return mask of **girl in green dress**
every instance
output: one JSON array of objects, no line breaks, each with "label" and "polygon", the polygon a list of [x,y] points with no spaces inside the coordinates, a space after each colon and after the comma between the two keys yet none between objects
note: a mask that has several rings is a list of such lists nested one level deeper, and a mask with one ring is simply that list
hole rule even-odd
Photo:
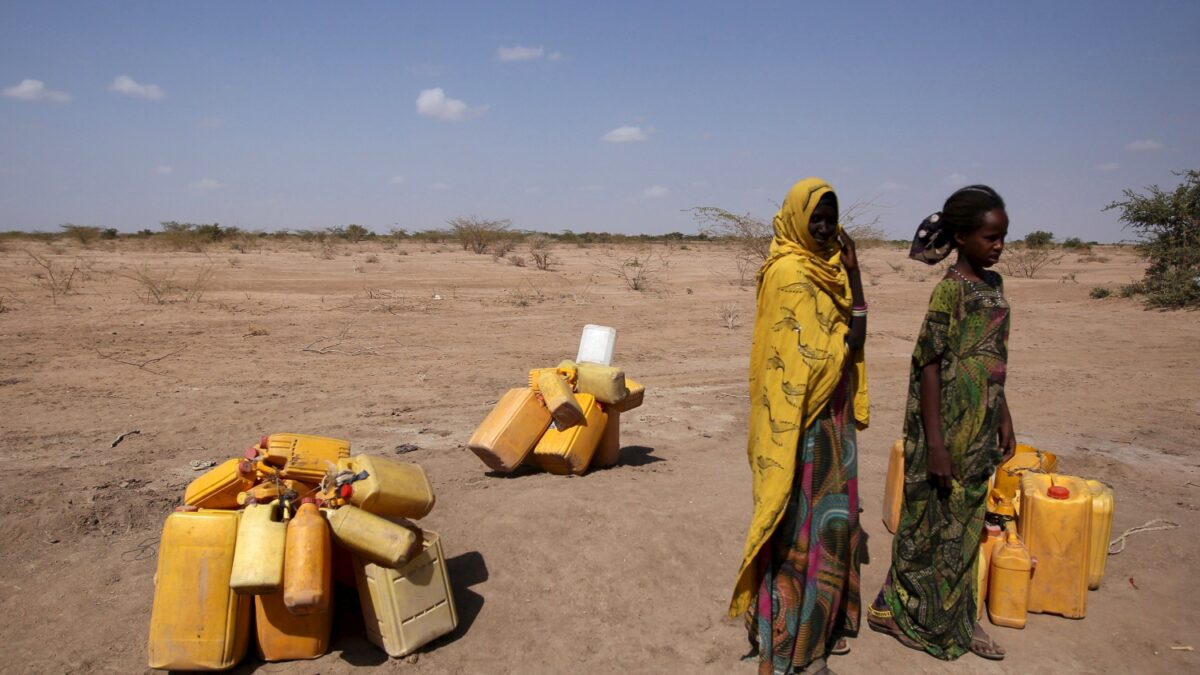
[{"label": "girl in green dress", "polygon": [[1002,198],[988,186],[974,185],[958,190],[946,202],[942,211],[927,218],[919,228],[909,256],[932,265],[958,249],[958,259],[934,289],[913,355],[905,420],[905,482],[899,525],[894,537],[891,566],[880,593],[868,611],[868,624],[875,630],[892,635],[905,645],[950,661],[969,651],[987,659],[1002,659],[1005,651],[995,644],[976,621],[975,570],[984,523],[989,478],[996,466],[1014,453],[1016,442],[1004,390],[1010,315],[1000,275],[990,270],[1001,257],[1009,223]]}]

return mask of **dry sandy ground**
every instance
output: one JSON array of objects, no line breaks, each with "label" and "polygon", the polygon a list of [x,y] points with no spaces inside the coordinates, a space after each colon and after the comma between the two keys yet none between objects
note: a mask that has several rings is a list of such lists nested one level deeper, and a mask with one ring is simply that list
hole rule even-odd
[{"label": "dry sandy ground", "polygon": [[[292,243],[241,253],[214,248],[206,254],[142,251],[136,242],[90,248],[9,241],[0,252],[0,427],[1,525],[7,536],[0,550],[0,634],[8,672],[143,672],[158,529],[192,477],[189,461],[233,457],[265,432],[294,431],[349,438],[358,451],[391,455],[402,442],[421,448],[403,457],[424,465],[438,491],[438,507],[422,524],[442,534],[460,614],[460,630],[420,653],[418,662],[390,661],[362,639],[352,603],[338,617],[332,652],[316,662],[241,665],[241,672],[584,673],[675,672],[750,673],[741,625],[723,618],[751,509],[749,473],[744,452],[745,384],[754,292],[736,284],[732,255],[715,247],[655,248],[670,257],[653,292],[633,292],[605,266],[633,249],[559,247],[557,268],[541,272],[444,246],[345,246],[330,258]],[[1025,630],[991,629],[1011,654],[1001,665],[968,656],[946,665],[865,629],[849,655],[830,662],[839,672],[984,673],[1197,672],[1200,654],[1171,647],[1200,647],[1200,592],[1188,572],[1199,558],[1200,458],[1195,444],[1200,425],[1200,312],[1147,312],[1129,299],[1089,300],[1088,290],[1141,277],[1140,263],[1127,251],[1103,249],[1088,263],[1071,254],[1033,279],[1006,280],[1014,312],[1008,393],[1020,440],[1057,452],[1064,471],[1109,481],[1117,491],[1114,534],[1157,517],[1177,522],[1180,529],[1132,536],[1125,552],[1110,559],[1103,587],[1090,595],[1086,620],[1034,616]],[[464,443],[502,391],[523,384],[528,369],[572,357],[585,322],[618,327],[616,362],[647,386],[646,404],[623,419],[623,464],[576,479],[529,472],[512,478],[489,475]],[[890,556],[890,538],[879,521],[887,449],[900,432],[909,357],[935,275],[890,247],[863,251],[871,313],[868,358],[874,425],[860,436],[860,474],[872,560],[864,569],[864,603],[875,595]],[[129,274],[138,269],[188,285],[210,264],[213,275],[200,302],[143,303]],[[74,292],[52,304],[25,249],[83,269]],[[302,350],[323,337],[342,342],[333,354]],[[718,311],[731,303],[740,313],[739,326],[727,329]],[[118,433],[141,430],[110,449]]]}]

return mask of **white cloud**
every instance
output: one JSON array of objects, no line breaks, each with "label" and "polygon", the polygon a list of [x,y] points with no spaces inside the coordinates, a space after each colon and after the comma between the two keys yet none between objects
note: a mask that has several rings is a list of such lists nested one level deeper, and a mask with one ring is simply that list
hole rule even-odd
[{"label": "white cloud", "polygon": [[1156,151],[1163,148],[1164,144],[1158,141],[1149,139],[1144,139],[1142,140],[1138,140],[1128,143],[1125,147],[1126,150],[1136,152]]},{"label": "white cloud", "polygon": [[151,84],[140,84],[127,75],[120,75],[114,79],[112,83],[108,86],[108,90],[114,92],[126,95],[131,97],[152,100],[160,100],[166,97],[166,91],[157,85]]},{"label": "white cloud", "polygon": [[429,189],[432,191],[447,191],[451,189],[451,185],[441,182],[430,184]]},{"label": "white cloud", "polygon": [[963,186],[967,181],[967,176],[957,172],[955,172],[945,177],[943,181],[946,185],[953,186]]},{"label": "white cloud", "polygon": [[406,180],[405,176],[401,175],[396,175],[389,178],[389,183],[393,185],[399,185],[403,184]]},{"label": "white cloud", "polygon": [[202,193],[213,191],[226,187],[226,185],[215,179],[207,178],[202,179],[191,183],[189,187],[193,192]]},{"label": "white cloud", "polygon": [[1103,163],[1096,166],[1095,168],[1100,171],[1110,172],[1115,171],[1120,168],[1120,163],[1113,161],[1111,162]]},{"label": "white cloud", "polygon": [[160,175],[169,175],[173,173],[173,167],[169,165],[160,165],[155,168],[155,172]]},{"label": "white cloud", "polygon": [[68,103],[71,99],[70,94],[66,92],[49,90],[42,81],[33,79],[26,79],[17,85],[3,89],[3,96],[19,100],[30,101],[44,101],[56,103]]},{"label": "white cloud", "polygon": [[506,62],[535,60],[543,58],[545,51],[543,46],[519,46],[507,47],[502,46],[497,49],[496,57],[499,61]]},{"label": "white cloud", "polygon": [[903,187],[902,185],[896,182],[892,181],[883,182],[879,187],[880,190],[886,192],[892,192],[901,190]]},{"label": "white cloud", "polygon": [[669,192],[668,188],[659,185],[655,185],[645,189],[642,194],[647,199],[654,199],[666,196]]},{"label": "white cloud", "polygon": [[555,51],[547,55],[547,60],[552,61],[559,61],[563,59],[562,53]]},{"label": "white cloud", "polygon": [[222,118],[214,117],[203,117],[197,124],[197,128],[204,129],[219,129],[224,127],[224,121]]},{"label": "white cloud", "polygon": [[610,143],[644,142],[648,140],[650,130],[644,130],[639,126],[621,126],[606,133],[603,137],[604,141]]},{"label": "white cloud", "polygon": [[424,116],[449,121],[462,121],[470,117],[482,116],[488,109],[487,105],[470,109],[464,101],[446,97],[444,90],[440,88],[421,90],[416,102],[417,112]]}]

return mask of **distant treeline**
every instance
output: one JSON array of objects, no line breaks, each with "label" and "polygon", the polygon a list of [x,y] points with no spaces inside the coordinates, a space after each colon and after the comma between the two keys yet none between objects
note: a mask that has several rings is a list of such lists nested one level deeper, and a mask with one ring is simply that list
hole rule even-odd
[{"label": "distant treeline", "polygon": [[[373,240],[408,240],[432,243],[458,242],[462,234],[454,228],[414,230],[394,228],[384,235],[361,225],[353,224],[316,229],[247,230],[234,226],[223,226],[218,223],[182,223],[175,221],[163,221],[160,230],[142,229],[133,233],[122,232],[117,229],[71,224],[62,224],[59,231],[0,231],[0,236],[28,238],[38,240],[72,239],[84,244],[107,240],[152,238],[190,243],[212,243],[248,238],[277,239],[294,239],[304,241],[318,241],[340,240],[351,243]],[[505,228],[502,236],[520,241],[532,236],[543,236],[560,243],[606,244],[611,243],[720,241],[725,238],[702,233],[630,234],[602,232],[576,232],[567,228],[556,233]]]}]

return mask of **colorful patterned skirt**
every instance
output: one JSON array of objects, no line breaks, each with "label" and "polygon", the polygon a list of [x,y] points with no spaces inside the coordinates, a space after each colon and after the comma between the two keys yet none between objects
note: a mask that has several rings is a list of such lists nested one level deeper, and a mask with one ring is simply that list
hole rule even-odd
[{"label": "colorful patterned skirt", "polygon": [[860,618],[860,560],[866,557],[866,540],[859,524],[856,433],[851,401],[847,391],[851,375],[846,371],[826,408],[801,437],[793,489],[783,519],[757,558],[763,578],[750,613],[751,640],[758,644],[761,674],[788,673],[826,655],[838,637],[857,634]]}]

